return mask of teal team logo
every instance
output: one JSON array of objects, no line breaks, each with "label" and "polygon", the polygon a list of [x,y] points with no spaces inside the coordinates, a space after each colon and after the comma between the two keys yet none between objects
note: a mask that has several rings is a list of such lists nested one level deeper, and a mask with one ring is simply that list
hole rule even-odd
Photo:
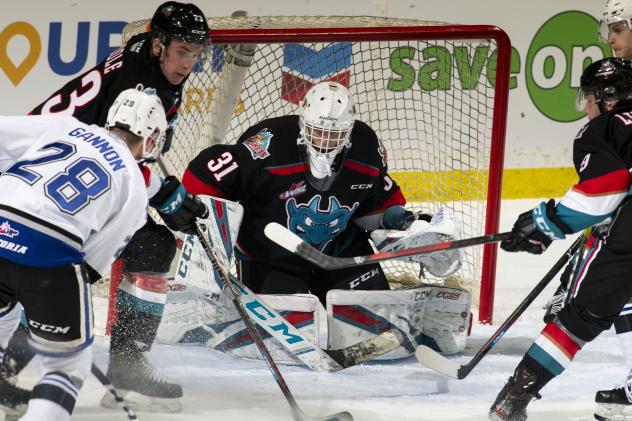
[{"label": "teal team logo", "polygon": [[571,122],[581,118],[585,115],[574,108],[574,100],[583,69],[593,62],[612,55],[610,46],[600,41],[597,33],[598,21],[592,16],[580,11],[568,11],[554,16],[544,23],[534,36],[530,46],[525,64],[525,76],[528,93],[534,104],[542,114],[553,120],[560,122]]}]

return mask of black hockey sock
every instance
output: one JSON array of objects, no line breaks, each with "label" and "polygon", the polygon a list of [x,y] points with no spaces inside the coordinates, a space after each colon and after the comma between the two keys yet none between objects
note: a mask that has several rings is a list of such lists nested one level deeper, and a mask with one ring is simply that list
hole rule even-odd
[{"label": "black hockey sock", "polygon": [[135,358],[141,352],[149,350],[155,338],[159,324],[160,324],[161,316],[156,315],[136,310],[126,304],[124,299],[118,301],[118,321],[112,328],[111,335],[110,350],[110,354],[115,356]]},{"label": "black hockey sock", "polygon": [[11,377],[16,376],[25,368],[35,355],[35,353],[28,344],[29,330],[27,326],[20,324],[12,336],[4,353],[4,356],[2,360],[2,368]]}]

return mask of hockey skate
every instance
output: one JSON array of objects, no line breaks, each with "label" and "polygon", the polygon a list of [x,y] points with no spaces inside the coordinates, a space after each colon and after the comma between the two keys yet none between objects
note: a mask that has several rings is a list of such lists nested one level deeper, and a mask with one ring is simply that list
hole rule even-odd
[{"label": "hockey skate", "polygon": [[5,366],[0,366],[0,410],[4,411],[6,421],[16,420],[23,415],[26,411],[31,394],[29,390],[23,389],[17,386],[14,381],[15,377],[13,376],[7,371]]},{"label": "hockey skate", "polygon": [[[111,355],[107,376],[112,383],[129,404],[132,409],[139,411],[175,413],[182,411],[182,405],[179,399],[183,395],[181,386],[166,379],[150,362],[146,352],[134,352],[133,355]],[[101,406],[108,408],[117,408],[117,404],[109,393],[105,393],[101,401]]]},{"label": "hockey skate", "polygon": [[603,421],[607,421],[632,420],[632,370],[625,381],[620,385],[610,390],[601,390],[596,393],[595,397],[596,407],[594,415],[595,419]]},{"label": "hockey skate", "polygon": [[513,376],[509,377],[508,381],[497,397],[489,412],[489,419],[493,421],[523,421],[527,419],[526,407],[532,399],[540,399],[541,396],[536,391],[540,389],[537,386],[537,376],[526,368],[519,365],[516,370]]}]

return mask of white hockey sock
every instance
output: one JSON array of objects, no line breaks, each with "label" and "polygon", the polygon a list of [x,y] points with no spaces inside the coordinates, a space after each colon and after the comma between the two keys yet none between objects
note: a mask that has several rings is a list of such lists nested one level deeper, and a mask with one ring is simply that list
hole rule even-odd
[{"label": "white hockey sock", "polygon": [[624,357],[625,363],[628,368],[632,368],[632,330],[624,333],[618,333],[616,336],[620,344],[622,352]]},{"label": "white hockey sock", "polygon": [[71,418],[71,414],[61,406],[46,399],[31,399],[29,402],[27,411],[20,421],[39,421],[43,420],[52,421],[69,421]]}]

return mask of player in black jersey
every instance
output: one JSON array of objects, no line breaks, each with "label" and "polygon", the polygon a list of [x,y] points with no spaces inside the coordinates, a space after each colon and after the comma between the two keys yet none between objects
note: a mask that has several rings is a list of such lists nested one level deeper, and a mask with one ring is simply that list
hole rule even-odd
[{"label": "player in black jersey", "polygon": [[[203,13],[195,5],[169,1],[159,6],[151,20],[149,32],[138,34],[96,66],[69,82],[32,110],[31,114],[63,113],[74,116],[84,123],[104,126],[109,108],[119,93],[129,88],[140,88],[156,92],[162,102],[169,123],[173,125],[181,99],[183,85],[195,65],[204,55],[209,35],[209,29]],[[116,387],[159,398],[176,398],[182,396],[182,388],[177,384],[168,382],[157,373],[145,357],[154,340],[166,298],[167,281],[166,276],[176,251],[174,235],[164,226],[156,224],[148,217],[148,223],[136,233],[113,268],[112,282],[120,281],[114,308],[108,375]],[[144,167],[150,203],[164,212],[179,194],[186,199],[174,214],[160,214],[171,229],[183,231],[189,230],[193,219],[204,214],[206,210],[199,200],[186,193],[175,176],[162,180]],[[5,353],[0,375],[9,378],[15,376],[34,356],[24,345],[29,330],[22,326],[14,335]],[[169,133],[162,152],[169,150],[171,137]],[[104,275],[94,273],[93,277]]]},{"label": "player in black jersey", "polygon": [[331,289],[390,289],[380,265],[332,271],[323,271],[284,250],[264,237],[264,226],[270,222],[277,222],[287,227],[313,246],[324,252],[338,256],[351,256],[373,253],[366,232],[377,228],[404,229],[409,222],[409,214],[404,209],[405,199],[398,185],[388,175],[384,149],[375,132],[365,123],[354,119],[353,101],[344,85],[332,82],[320,82],[308,91],[300,107],[299,114],[266,119],[246,130],[235,145],[215,145],[200,152],[190,163],[181,180],[188,191],[194,194],[206,194],[240,202],[245,209],[236,247],[240,278],[250,288],[259,293],[301,293],[310,291],[324,302],[326,292]]},{"label": "player in black jersey", "polygon": [[632,284],[629,279],[632,272],[632,204],[628,198],[632,180],[629,170],[632,166],[632,61],[611,58],[598,61],[587,67],[582,74],[578,94],[578,110],[583,110],[590,120],[579,132],[575,138],[572,157],[580,180],[556,204],[551,200],[519,216],[513,228],[514,238],[500,243],[505,251],[525,251],[536,254],[542,253],[554,239],[562,239],[567,235],[597,224],[609,217],[613,220],[603,239],[587,257],[587,262],[582,269],[578,285],[570,301],[543,330],[533,343],[490,409],[490,420],[526,420],[526,406],[551,379],[562,373],[585,343],[593,340],[602,332],[610,328],[620,311],[632,295]]}]

